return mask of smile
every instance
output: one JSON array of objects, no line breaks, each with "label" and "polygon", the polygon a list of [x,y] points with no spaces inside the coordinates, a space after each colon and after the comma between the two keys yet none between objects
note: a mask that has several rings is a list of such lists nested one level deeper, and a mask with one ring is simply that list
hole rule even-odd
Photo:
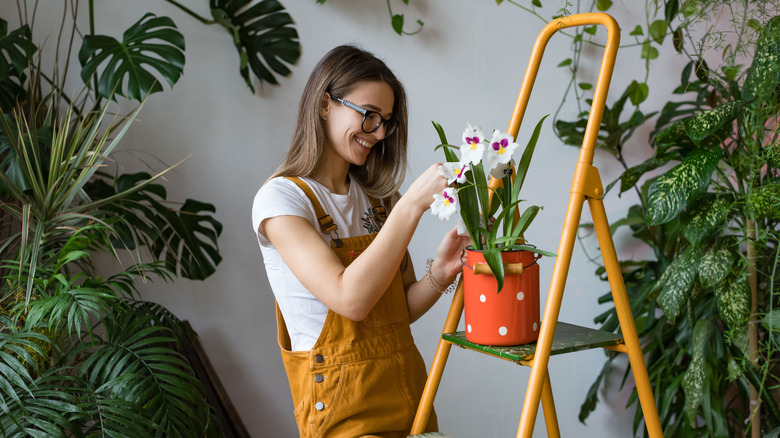
[{"label": "smile", "polygon": [[373,144],[365,141],[358,138],[356,138],[356,142],[365,148],[370,149],[372,148]]}]

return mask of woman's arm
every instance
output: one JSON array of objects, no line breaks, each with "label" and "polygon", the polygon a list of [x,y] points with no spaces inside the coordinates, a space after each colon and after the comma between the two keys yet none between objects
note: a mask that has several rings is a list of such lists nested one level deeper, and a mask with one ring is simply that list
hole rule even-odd
[{"label": "woman's arm", "polygon": [[428,208],[434,193],[440,193],[447,185],[446,179],[438,175],[438,163],[431,166],[412,184],[407,192],[396,204],[382,228],[370,246],[346,268],[317,231],[306,219],[295,216],[278,216],[264,220],[260,225],[258,231],[264,234],[275,247],[298,280],[319,300],[330,309],[347,318],[358,321],[365,318],[389,286],[398,268],[413,234],[422,215]]},{"label": "woman's arm", "polygon": [[446,286],[454,282],[457,276],[462,270],[460,258],[461,251],[471,243],[469,236],[458,236],[456,226],[444,236],[437,249],[435,258],[430,268],[430,273],[424,273],[418,282],[410,263],[408,269],[404,271],[404,284],[407,296],[407,304],[411,322],[415,321],[432,307],[442,294],[426,276],[432,275],[439,284]]}]

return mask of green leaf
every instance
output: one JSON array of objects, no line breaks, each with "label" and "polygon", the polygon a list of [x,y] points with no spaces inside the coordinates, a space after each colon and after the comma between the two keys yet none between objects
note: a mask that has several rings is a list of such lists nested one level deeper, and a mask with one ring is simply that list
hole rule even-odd
[{"label": "green leaf", "polygon": [[698,146],[703,140],[719,130],[725,124],[734,120],[737,116],[742,108],[742,103],[739,101],[732,101],[710,110],[699,113],[694,116],[684,120],[685,130],[691,140]]},{"label": "green leaf", "polygon": [[772,99],[776,99],[780,82],[780,14],[768,21],[762,30],[757,41],[753,62],[747,73],[742,91],[742,97],[746,102],[755,101],[752,105],[762,105]]},{"label": "green leaf", "polygon": [[148,13],[124,32],[122,43],[111,37],[99,35],[85,35],[79,55],[79,60],[82,66],[81,76],[84,83],[91,84],[90,78],[98,73],[100,66],[105,66],[99,76],[97,93],[104,97],[110,97],[116,94],[140,101],[151,93],[163,90],[157,77],[148,70],[153,70],[172,87],[177,82],[183,72],[184,62],[184,37],[176,28],[175,24],[169,17],[157,17],[153,14]]},{"label": "green leaf", "polygon": [[697,271],[699,280],[704,288],[714,287],[722,282],[732,269],[736,260],[734,253],[734,249],[738,243],[732,238],[723,238],[707,250],[703,254],[697,265]]},{"label": "green leaf", "polygon": [[536,7],[542,7],[541,1],[539,0],[532,0],[532,5]]},{"label": "green leaf", "polygon": [[681,219],[684,237],[693,244],[698,244],[706,237],[711,235],[725,226],[728,213],[731,205],[725,199],[710,193],[704,193],[693,201],[681,215]]},{"label": "green leaf", "polygon": [[742,326],[748,322],[750,316],[751,302],[751,293],[747,278],[747,274],[741,271],[732,269],[724,281],[714,285],[714,290],[718,311],[721,319],[731,327],[737,328]]},{"label": "green leaf", "polygon": [[649,225],[659,225],[670,221],[679,215],[687,206],[690,200],[706,189],[720,157],[720,153],[716,151],[695,150],[684,159],[681,163],[652,181],[648,189],[647,202],[647,209],[649,221]]},{"label": "green leaf", "polygon": [[582,30],[586,33],[591,35],[595,35],[597,31],[597,26],[595,25],[591,25],[593,26],[587,26]]},{"label": "green leaf", "polygon": [[300,57],[301,51],[299,37],[292,18],[286,11],[283,5],[278,0],[262,0],[258,2],[251,0],[210,0],[211,13],[215,20],[226,29],[231,36],[240,59],[240,73],[249,88],[254,92],[249,70],[263,83],[279,84],[275,75],[288,76],[291,72],[288,66],[296,63]]},{"label": "green leaf", "polygon": [[657,282],[655,288],[660,291],[657,298],[658,303],[665,315],[670,321],[674,322],[681,313],[687,301],[696,276],[696,259],[698,254],[690,248],[672,261],[672,262],[663,273]]},{"label": "green leaf", "polygon": [[600,11],[606,11],[611,8],[612,4],[613,4],[612,0],[597,0],[596,5],[597,9]]},{"label": "green leaf", "polygon": [[713,330],[712,323],[708,320],[698,320],[695,326],[690,346],[692,358],[690,362],[683,378],[682,386],[685,396],[684,412],[689,423],[693,427],[696,423],[696,414],[699,407],[705,397],[704,389],[706,376],[706,371],[705,349],[708,342],[712,335]]},{"label": "green leaf", "polygon": [[589,83],[581,82],[579,84],[578,82],[578,87],[583,90],[589,90],[593,88],[593,85]]},{"label": "green leaf", "polygon": [[566,66],[571,65],[573,61],[572,58],[568,58],[563,61],[562,61],[556,66],[558,67],[562,67]]},{"label": "green leaf", "polygon": [[649,35],[654,41],[660,45],[662,44],[665,37],[668,26],[668,22],[663,19],[659,19],[652,22],[649,27]]},{"label": "green leaf", "polygon": [[491,271],[496,279],[497,285],[497,289],[496,293],[498,293],[502,290],[504,283],[504,274],[503,261],[500,249],[493,247],[488,247],[483,250],[483,255]]},{"label": "green leaf", "polygon": [[634,36],[640,36],[644,35],[644,33],[643,28],[639,25],[637,25],[630,33],[629,35]]},{"label": "green leaf", "polygon": [[641,58],[651,60],[658,58],[659,54],[658,48],[653,47],[649,39],[642,44]]},{"label": "green leaf", "polygon": [[392,27],[394,30],[398,35],[402,35],[403,29],[404,19],[404,15],[402,14],[394,14],[392,17],[391,21]]},{"label": "green leaf", "polygon": [[649,94],[649,86],[645,83],[637,83],[634,79],[628,88],[629,97],[633,105],[638,105],[646,100]]},{"label": "green leaf", "polygon": [[780,219],[780,182],[773,181],[769,183],[756,188],[748,194],[748,202],[749,210],[757,217],[773,219]]},{"label": "green leaf", "polygon": [[665,157],[661,159],[654,157],[652,157],[642,163],[628,169],[620,176],[620,194],[631,189],[636,185],[639,180],[645,173],[663,166],[670,161],[671,157]]},{"label": "green leaf", "polygon": [[673,46],[676,52],[681,53],[683,48],[684,42],[684,35],[683,35],[681,27],[678,27],[673,33]]},{"label": "green leaf", "polygon": [[4,20],[0,18],[0,82],[7,80],[13,72],[18,76],[23,76],[28,66],[28,60],[32,59],[37,50],[36,45],[32,42],[29,27],[25,25],[8,34],[8,23]]}]

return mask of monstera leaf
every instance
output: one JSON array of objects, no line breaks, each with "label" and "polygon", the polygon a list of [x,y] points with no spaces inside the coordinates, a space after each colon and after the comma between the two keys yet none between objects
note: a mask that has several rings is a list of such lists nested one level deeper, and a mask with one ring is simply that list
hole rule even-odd
[{"label": "monstera leaf", "polygon": [[32,57],[38,48],[30,41],[30,30],[26,24],[8,34],[8,26],[5,20],[0,19],[0,108],[5,111],[18,101],[26,101],[26,89],[22,86],[28,64],[28,59]]},{"label": "monstera leaf", "polygon": [[153,70],[172,87],[182,75],[185,60],[184,53],[184,37],[178,31],[174,22],[168,17],[159,17],[148,13],[124,32],[122,42],[108,36],[96,35],[85,36],[79,55],[79,60],[82,66],[81,75],[83,81],[89,85],[91,76],[98,74],[99,66],[104,65],[102,72],[99,76],[97,93],[104,97],[110,97],[113,93],[140,101],[149,94],[163,90],[157,76],[148,70]]},{"label": "monstera leaf", "polygon": [[287,76],[291,73],[288,64],[293,64],[299,59],[301,50],[297,32],[291,17],[277,0],[263,0],[253,5],[253,0],[211,0],[210,5],[214,19],[227,29],[232,36],[240,57],[240,72],[250,89],[255,92],[248,68],[263,82],[278,84],[275,74]]}]

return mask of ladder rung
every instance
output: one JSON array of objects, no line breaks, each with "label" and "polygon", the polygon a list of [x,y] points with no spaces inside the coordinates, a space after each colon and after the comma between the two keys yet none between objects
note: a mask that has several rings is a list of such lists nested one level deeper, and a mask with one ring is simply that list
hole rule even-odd
[{"label": "ladder rung", "polygon": [[[588,328],[558,321],[550,354],[553,355],[617,345],[624,343],[621,335],[605,331]],[[536,343],[505,347],[489,346],[472,343],[466,340],[464,331],[443,334],[442,339],[464,348],[480,352],[500,358],[522,364],[532,360],[535,352]]]}]

